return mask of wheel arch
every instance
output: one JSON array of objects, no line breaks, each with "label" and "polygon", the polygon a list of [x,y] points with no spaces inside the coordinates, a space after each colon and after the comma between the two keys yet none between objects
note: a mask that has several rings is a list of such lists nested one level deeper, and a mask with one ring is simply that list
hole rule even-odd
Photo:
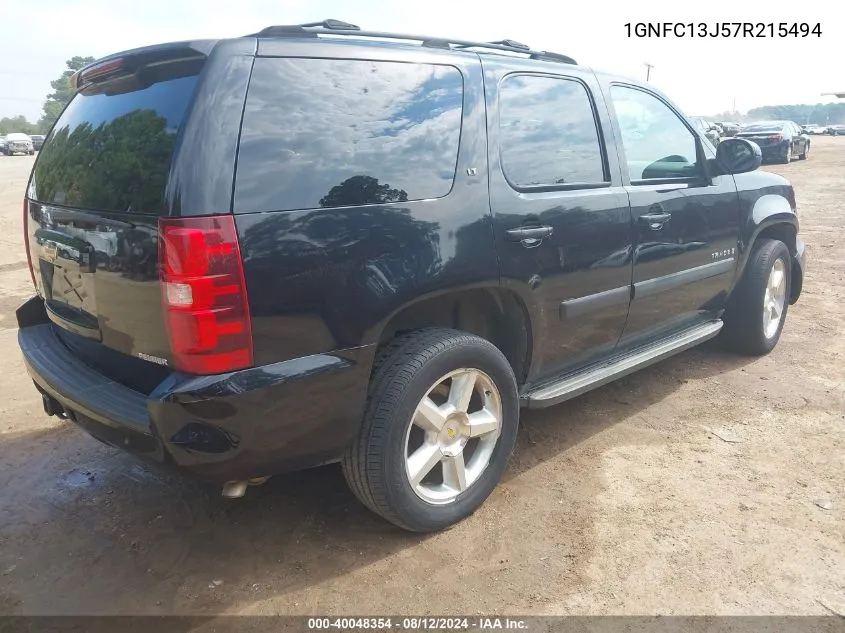
[{"label": "wheel arch", "polygon": [[[770,194],[762,196],[756,201],[743,230],[743,237],[740,243],[740,254],[739,269],[736,281],[732,289],[736,288],[746,269],[749,257],[757,243],[762,239],[774,239],[784,243],[792,257],[797,256],[799,222],[791,201],[781,195]],[[795,266],[791,266],[791,295],[797,297],[796,293],[800,294],[803,281],[800,270]]]},{"label": "wheel arch", "polygon": [[794,255],[796,251],[796,238],[799,226],[798,218],[794,208],[794,196],[790,190],[786,195],[770,193],[761,196],[755,200],[744,222],[740,243],[740,249],[743,257],[740,263],[744,264],[753,248],[755,241],[761,237],[773,237],[785,242],[790,249],[790,253]]},{"label": "wheel arch", "polygon": [[533,345],[533,328],[529,310],[520,296],[514,292],[497,286],[484,286],[450,290],[421,296],[398,307],[367,333],[367,343],[376,343],[380,346],[404,332],[427,327],[445,327],[463,331],[482,337],[498,347],[508,360],[520,385],[525,382],[531,362],[531,352]]}]

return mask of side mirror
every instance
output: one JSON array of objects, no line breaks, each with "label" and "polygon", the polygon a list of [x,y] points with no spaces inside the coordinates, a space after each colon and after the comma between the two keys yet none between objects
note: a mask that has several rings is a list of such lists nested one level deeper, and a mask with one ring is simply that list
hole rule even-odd
[{"label": "side mirror", "polygon": [[762,163],[762,154],[759,146],[754,142],[741,138],[729,137],[721,141],[716,149],[716,161],[725,173],[736,174],[753,171],[759,168]]}]

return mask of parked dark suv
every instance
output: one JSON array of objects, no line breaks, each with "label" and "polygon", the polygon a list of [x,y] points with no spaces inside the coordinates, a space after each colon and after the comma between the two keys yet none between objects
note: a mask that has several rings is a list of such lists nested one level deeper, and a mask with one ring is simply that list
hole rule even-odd
[{"label": "parked dark suv", "polygon": [[236,497],[271,474],[340,461],[351,489],[365,505],[406,530],[438,530],[472,513],[497,485],[514,446],[520,409],[551,406],[716,336],[740,354],[766,354],[779,339],[788,308],[801,293],[804,264],[793,189],[781,176],[757,171],[761,150],[748,140],[726,139],[713,151],[666,96],[641,83],[594,72],[561,55],[532,50],[515,42],[482,43],[364,32],[339,21],[272,28],[238,39],[165,44],[113,55],[83,69],[72,80],[77,93],[51,131],[35,164],[24,205],[25,241],[37,295],[18,309],[20,347],[47,413],[70,419],[104,442],[223,485],[223,495]]}]

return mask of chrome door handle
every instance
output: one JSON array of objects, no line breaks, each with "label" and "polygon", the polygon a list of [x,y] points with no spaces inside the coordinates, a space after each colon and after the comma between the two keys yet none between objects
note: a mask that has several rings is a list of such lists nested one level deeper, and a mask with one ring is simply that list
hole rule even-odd
[{"label": "chrome door handle", "polygon": [[639,215],[639,219],[640,223],[646,225],[650,230],[657,231],[661,230],[666,223],[671,219],[671,214],[667,213],[654,213],[650,214]]},{"label": "chrome door handle", "polygon": [[553,227],[549,226],[536,226],[532,227],[520,227],[507,230],[506,234],[508,241],[519,242],[524,246],[529,248],[539,245],[543,239],[552,235],[553,231]]}]

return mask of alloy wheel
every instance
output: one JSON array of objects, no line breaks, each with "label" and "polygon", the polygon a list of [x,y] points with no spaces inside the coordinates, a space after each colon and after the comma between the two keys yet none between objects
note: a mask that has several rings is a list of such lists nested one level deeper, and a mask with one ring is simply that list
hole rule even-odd
[{"label": "alloy wheel", "polygon": [[778,257],[774,263],[770,272],[764,295],[763,306],[763,325],[766,338],[771,339],[777,333],[783,313],[786,301],[786,267],[783,260]]},{"label": "alloy wheel", "polygon": [[444,375],[428,391],[419,403],[408,425],[405,440],[405,471],[412,489],[422,500],[435,505],[450,504],[479,479],[489,464],[502,428],[502,404],[499,392],[491,378],[479,369],[463,368]]}]

